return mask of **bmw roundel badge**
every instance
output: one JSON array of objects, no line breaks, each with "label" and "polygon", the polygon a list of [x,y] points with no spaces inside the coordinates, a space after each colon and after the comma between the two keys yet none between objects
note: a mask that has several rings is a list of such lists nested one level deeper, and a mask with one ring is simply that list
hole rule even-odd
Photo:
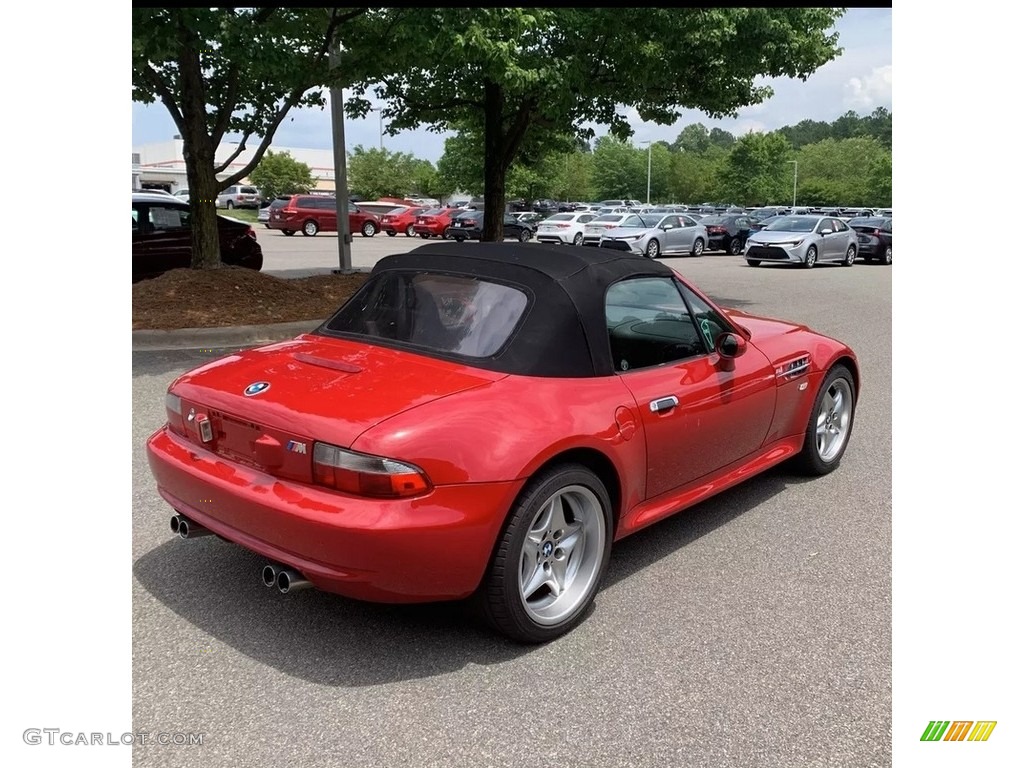
[{"label": "bmw roundel badge", "polygon": [[255,382],[247,386],[244,391],[244,396],[252,396],[260,394],[270,388],[270,383],[265,381],[258,381],[260,382]]}]

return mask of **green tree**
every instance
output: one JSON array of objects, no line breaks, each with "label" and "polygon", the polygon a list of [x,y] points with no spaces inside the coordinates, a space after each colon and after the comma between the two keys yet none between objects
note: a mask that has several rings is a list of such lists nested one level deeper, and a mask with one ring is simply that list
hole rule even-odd
[{"label": "green tree", "polygon": [[296,160],[286,151],[278,153],[268,150],[259,163],[249,176],[250,181],[259,188],[264,198],[270,200],[283,195],[307,193],[315,186],[316,182],[308,165]]},{"label": "green tree", "polygon": [[794,148],[798,149],[805,145],[817,142],[831,137],[832,129],[829,123],[811,120],[807,119],[800,122],[794,126],[783,127],[780,131],[790,142]]},{"label": "green tree", "polygon": [[[134,8],[132,14],[132,101],[147,103],[159,101],[167,108],[183,140],[186,171],[193,214],[193,268],[218,268],[221,263],[215,201],[218,192],[250,175],[270,145],[274,132],[294,106],[324,104],[321,87],[331,77],[327,64],[329,43],[368,9],[248,8]],[[251,160],[224,178],[219,180],[246,148],[250,138],[260,139]],[[237,150],[227,158],[216,159],[216,151],[228,133],[241,135]]]},{"label": "green tree", "polygon": [[711,145],[710,135],[707,127],[699,123],[694,123],[686,126],[679,134],[672,146],[673,151],[681,151],[700,154],[706,151]]},{"label": "green tree", "polygon": [[775,201],[786,199],[787,184],[786,161],[792,154],[792,148],[787,139],[780,133],[755,133],[751,132],[737,140],[728,155],[726,177],[730,201],[743,205],[767,205]]},{"label": "green tree", "polygon": [[413,186],[417,161],[411,154],[391,151],[385,148],[365,148],[361,145],[357,145],[348,156],[348,182],[350,191],[368,200],[374,200],[383,197],[405,197]]},{"label": "green tree", "polygon": [[[372,105],[364,93],[371,89],[386,105],[384,114],[392,131],[428,126],[434,130],[474,127],[483,140],[486,240],[500,240],[507,174],[525,144],[570,135],[593,137],[592,124],[605,125],[619,139],[631,135],[624,108],[635,107],[641,119],[667,125],[678,119],[681,108],[698,108],[713,118],[733,116],[738,108],[762,102],[773,93],[769,86],[754,84],[762,77],[806,77],[840,53],[837,33],[830,32],[842,9],[802,8],[462,8],[382,9],[379,23],[353,42],[346,55],[357,62],[362,52],[388,50],[392,75],[364,77],[352,88],[357,97],[347,102],[352,116],[364,116]],[[595,163],[595,174],[606,172]]]},{"label": "green tree", "polygon": [[646,193],[647,163],[647,149],[641,150],[626,142],[610,135],[597,138],[593,154],[595,190],[599,199],[642,199]]},{"label": "green tree", "polygon": [[[832,139],[804,146],[797,155],[799,172],[798,199],[804,204],[864,206],[881,204],[872,199],[872,172],[878,173],[887,151],[878,140],[873,138],[860,137],[842,140]],[[891,188],[891,163],[890,159],[890,184]]]},{"label": "green tree", "polygon": [[412,175],[412,191],[418,196],[435,199],[442,202],[453,194],[456,188],[446,180],[442,176],[430,161],[417,159],[414,164]]},{"label": "green tree", "polygon": [[458,133],[446,139],[444,152],[437,165],[439,175],[453,191],[460,191],[476,197],[483,194],[483,154],[482,147],[478,139],[469,133]]},{"label": "green tree", "polygon": [[728,149],[732,147],[737,139],[729,132],[717,127],[710,130],[709,137],[710,144],[724,149]]}]

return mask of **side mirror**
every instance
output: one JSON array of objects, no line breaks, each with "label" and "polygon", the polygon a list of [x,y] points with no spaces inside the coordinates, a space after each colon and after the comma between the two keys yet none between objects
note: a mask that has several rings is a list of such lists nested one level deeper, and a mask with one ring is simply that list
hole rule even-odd
[{"label": "side mirror", "polygon": [[740,335],[730,332],[724,332],[716,339],[715,348],[721,359],[721,367],[727,371],[732,371],[735,367],[735,359],[739,357],[745,353],[747,348],[747,340]]}]

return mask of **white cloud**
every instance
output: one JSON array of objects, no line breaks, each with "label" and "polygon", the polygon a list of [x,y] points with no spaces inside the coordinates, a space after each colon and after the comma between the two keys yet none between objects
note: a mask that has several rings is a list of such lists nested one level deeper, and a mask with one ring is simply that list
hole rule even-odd
[{"label": "white cloud", "polygon": [[889,107],[892,103],[892,65],[874,68],[869,75],[863,78],[857,77],[850,78],[845,85],[844,104],[853,110],[871,110],[876,107],[881,106]]}]

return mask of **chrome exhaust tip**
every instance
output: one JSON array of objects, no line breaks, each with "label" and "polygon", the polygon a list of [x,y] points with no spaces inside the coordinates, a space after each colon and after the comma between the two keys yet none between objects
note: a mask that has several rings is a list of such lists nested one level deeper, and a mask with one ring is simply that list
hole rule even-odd
[{"label": "chrome exhaust tip", "polygon": [[304,578],[302,574],[294,570],[287,568],[282,568],[277,575],[277,587],[282,594],[286,594],[290,592],[308,588],[313,586],[311,582]]},{"label": "chrome exhaust tip", "polygon": [[183,539],[193,539],[214,534],[212,531],[179,514],[171,518],[171,530]]},{"label": "chrome exhaust tip", "polygon": [[265,586],[269,588],[276,586],[278,577],[278,575],[282,569],[281,565],[269,564],[262,569],[262,581]]}]

